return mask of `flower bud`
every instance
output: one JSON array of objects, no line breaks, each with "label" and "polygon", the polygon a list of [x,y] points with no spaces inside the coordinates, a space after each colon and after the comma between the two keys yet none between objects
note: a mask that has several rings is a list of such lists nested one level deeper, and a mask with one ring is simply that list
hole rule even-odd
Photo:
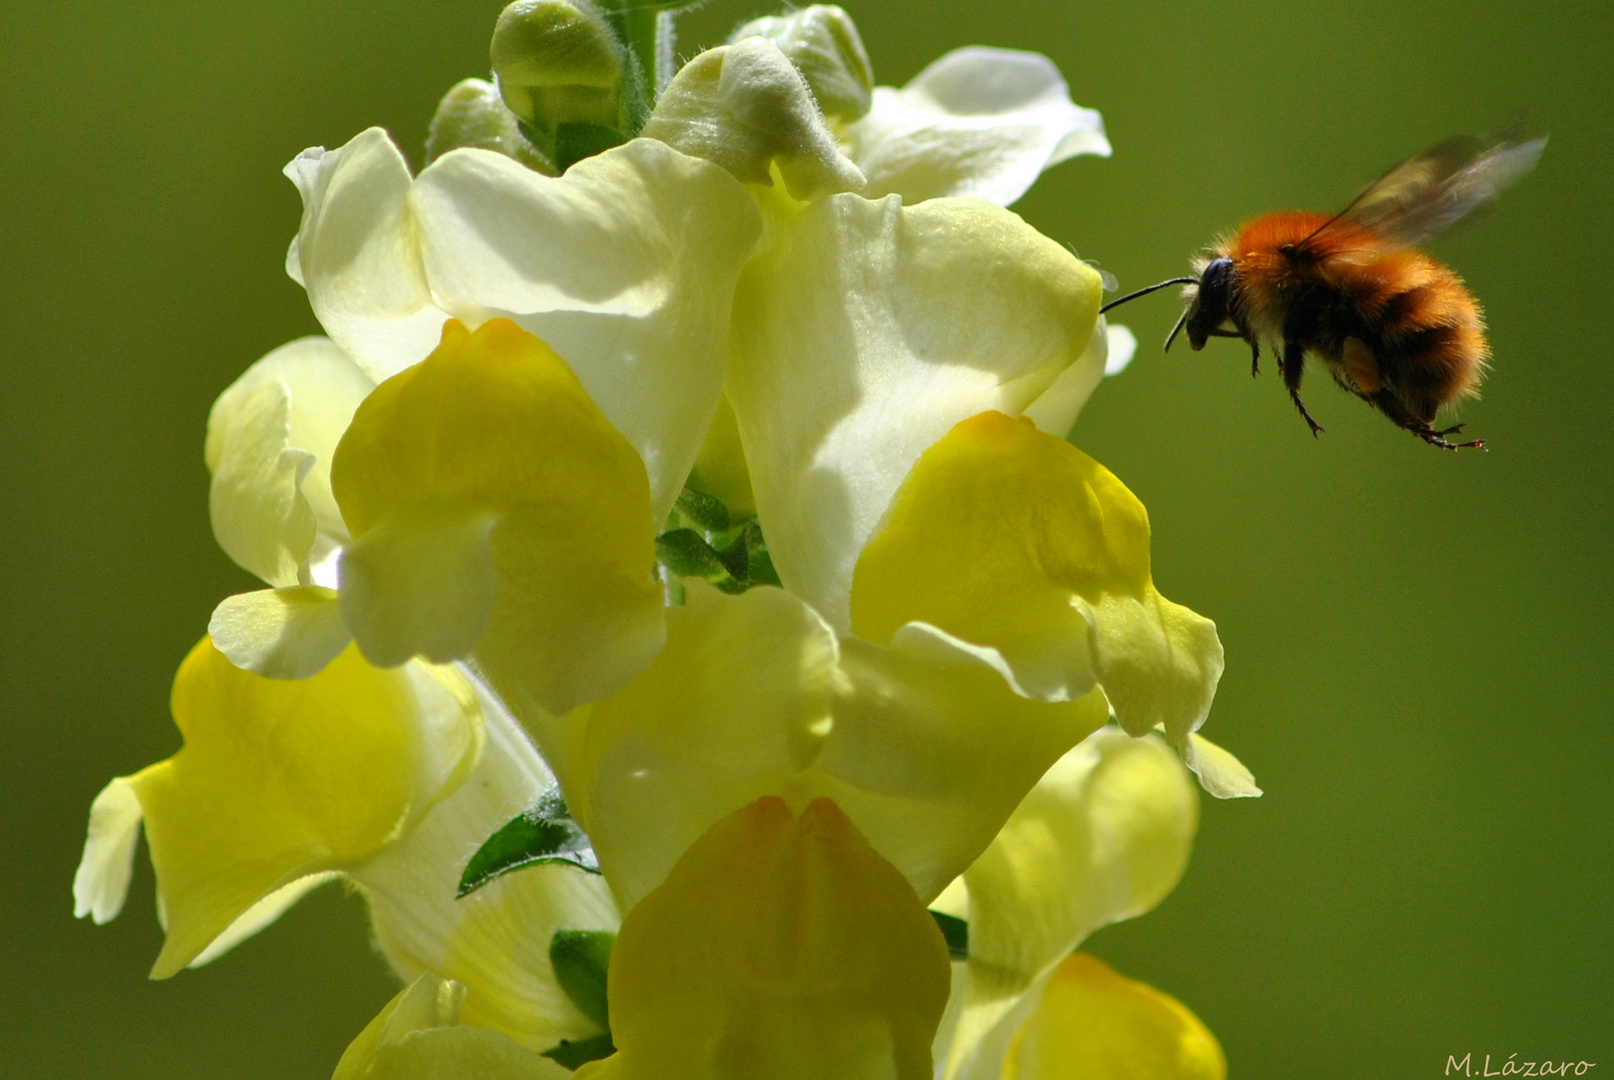
[{"label": "flower bud", "polygon": [[552,161],[542,153],[521,133],[517,118],[506,106],[494,84],[478,79],[466,79],[455,85],[443,98],[431,122],[426,143],[427,161],[433,161],[453,149],[467,147],[494,150],[548,176],[559,172]]},{"label": "flower bud", "polygon": [[804,77],[825,116],[844,123],[855,121],[871,109],[873,77],[871,64],[852,18],[838,5],[815,5],[790,14],[756,19],[739,27],[731,36],[730,43],[755,36],[773,41]]},{"label": "flower bud", "polygon": [[772,186],[772,168],[776,163],[791,196],[802,201],[835,192],[863,189],[865,177],[842,153],[801,74],[773,42],[754,36],[702,53],[684,67],[663,93],[641,134],[722,166],[743,182]]},{"label": "flower bud", "polygon": [[516,0],[504,9],[496,26],[490,50],[491,63],[503,101],[515,115],[543,132],[553,132],[564,124],[584,124],[620,129],[620,86],[626,62],[624,50],[605,18],[588,0]]}]

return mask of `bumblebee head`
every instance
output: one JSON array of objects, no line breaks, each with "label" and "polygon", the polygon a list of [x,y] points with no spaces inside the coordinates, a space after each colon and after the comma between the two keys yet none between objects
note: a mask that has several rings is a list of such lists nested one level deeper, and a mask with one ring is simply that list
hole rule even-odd
[{"label": "bumblebee head", "polygon": [[1232,258],[1222,256],[1209,261],[1202,266],[1197,280],[1184,290],[1186,302],[1184,313],[1167,339],[1165,349],[1169,349],[1179,331],[1186,330],[1190,347],[1196,351],[1202,350],[1208,339],[1229,317],[1234,276]]}]

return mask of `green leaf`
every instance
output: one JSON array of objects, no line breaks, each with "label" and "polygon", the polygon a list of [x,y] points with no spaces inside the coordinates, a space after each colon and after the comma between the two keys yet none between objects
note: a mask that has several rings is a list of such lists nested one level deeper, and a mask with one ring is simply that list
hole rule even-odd
[{"label": "green leaf", "polygon": [[611,1035],[608,1033],[579,1040],[563,1040],[556,1046],[542,1052],[542,1056],[549,1058],[571,1071],[575,1071],[588,1062],[608,1057],[616,1051]]},{"label": "green leaf", "polygon": [[954,960],[967,960],[969,955],[968,946],[968,924],[965,920],[931,909],[929,913],[941,931],[946,942],[950,958]]},{"label": "green leaf", "polygon": [[513,819],[490,836],[471,858],[459,882],[457,896],[461,898],[500,876],[525,867],[549,863],[566,863],[591,873],[600,874],[598,862],[587,836],[572,819],[557,789],[552,788],[543,795],[535,805]]},{"label": "green leaf", "polygon": [[607,987],[607,974],[616,934],[606,931],[563,930],[555,931],[550,941],[549,955],[558,983],[584,1015],[609,1031]]}]

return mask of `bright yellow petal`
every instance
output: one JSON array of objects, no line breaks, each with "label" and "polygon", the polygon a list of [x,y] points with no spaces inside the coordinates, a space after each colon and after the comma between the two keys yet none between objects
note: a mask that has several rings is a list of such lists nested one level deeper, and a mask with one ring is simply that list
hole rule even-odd
[{"label": "bright yellow petal", "polygon": [[689,582],[686,606],[672,610],[666,648],[646,672],[618,694],[558,721],[561,736],[545,740],[570,747],[554,760],[572,811],[591,836],[607,877],[625,911],[662,880],[684,851],[714,823],[762,796],[779,795],[797,809],[820,795],[834,799],[879,853],[903,873],[921,898],[930,899],[977,857],[1047,767],[1106,719],[1101,694],[1079,702],[1045,703],[1012,692],[1000,658],[923,626],[906,627],[887,647],[837,636],[815,611],[781,589],[764,587],[731,597],[699,582]]},{"label": "bright yellow petal", "polygon": [[1026,692],[1051,701],[1078,697],[1101,685],[1122,727],[1137,736],[1162,723],[1173,743],[1181,744],[1207,715],[1224,660],[1213,623],[1159,596],[1150,576],[1149,527],[1145,508],[1113,474],[1063,440],[1037,430],[1030,421],[987,411],[957,425],[919,459],[889,508],[883,527],[863,551],[856,568],[852,597],[853,632],[872,641],[887,641],[905,623],[918,620],[1002,652]]},{"label": "bright yellow petal", "polygon": [[142,809],[169,933],[153,975],[164,978],[187,965],[268,893],[307,875],[354,865],[372,856],[466,777],[480,750],[484,726],[474,696],[457,674],[414,664],[391,672],[373,668],[351,647],[317,675],[304,681],[270,680],[236,668],[204,638],[180,668],[175,681],[171,708],[186,742],[178,754],[128,779]]},{"label": "bright yellow petal", "polygon": [[336,452],[332,486],[354,539],[342,561],[342,610],[364,654],[385,665],[419,653],[440,661],[472,654],[518,709],[531,702],[556,713],[615,690],[653,658],[663,638],[661,589],[654,581],[653,525],[645,466],[631,445],[602,416],[565,363],[545,344],[506,320],[494,319],[472,334],[455,321],[445,325],[442,344],[429,358],[383,383],[361,406]]},{"label": "bright yellow petal", "polygon": [[501,1033],[459,1024],[467,995],[464,985],[426,973],[396,995],[350,1045],[338,1064],[331,1080],[562,1080],[570,1074],[562,1067]]},{"label": "bright yellow petal", "polygon": [[1228,1072],[1222,1048],[1197,1017],[1178,1001],[1143,983],[1123,977],[1093,956],[1077,953],[1064,960],[1047,984],[1036,1008],[1014,1036],[1002,1075],[1003,1080],[1224,1080]]},{"label": "bright yellow petal", "polygon": [[759,800],[718,823],[686,853],[664,883],[628,914],[611,958],[609,993],[613,1035],[620,1052],[595,1074],[628,1080],[647,1078],[722,1080],[930,1080],[930,1043],[947,998],[948,962],[942,937],[903,876],[876,853],[833,801],[816,800],[796,819],[780,799]]},{"label": "bright yellow petal", "polygon": [[962,875],[968,896],[971,957],[955,994],[962,994],[962,1011],[948,1051],[948,1076],[994,1076],[1014,1020],[1012,1013],[1056,964],[1097,928],[1150,910],[1174,887],[1185,869],[1198,819],[1198,795],[1185,768],[1171,751],[1154,737],[1134,739],[1108,726],[1063,757],[1032,790],[982,856]]}]

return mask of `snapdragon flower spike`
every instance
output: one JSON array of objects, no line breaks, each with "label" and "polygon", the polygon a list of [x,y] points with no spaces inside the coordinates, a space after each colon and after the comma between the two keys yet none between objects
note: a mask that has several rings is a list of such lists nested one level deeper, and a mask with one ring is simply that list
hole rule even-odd
[{"label": "snapdragon flower spike", "polygon": [[508,698],[557,713],[615,691],[654,658],[663,640],[661,590],[653,578],[655,563],[649,484],[640,455],[601,414],[568,367],[548,346],[505,319],[494,319],[473,333],[454,320],[444,325],[442,345],[428,359],[386,381],[361,405],[336,451],[331,484],[353,538],[340,557],[342,615],[367,657],[386,667],[418,655],[440,662],[476,656]]}]

